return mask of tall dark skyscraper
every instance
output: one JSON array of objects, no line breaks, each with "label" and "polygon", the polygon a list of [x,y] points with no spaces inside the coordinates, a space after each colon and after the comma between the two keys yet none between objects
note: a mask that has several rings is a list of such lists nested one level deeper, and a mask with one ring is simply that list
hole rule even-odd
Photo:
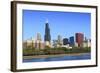
[{"label": "tall dark skyscraper", "polygon": [[63,45],[65,45],[69,44],[68,39],[69,38],[64,38],[63,41]]},{"label": "tall dark skyscraper", "polygon": [[50,30],[48,20],[45,25],[45,30],[44,41],[49,41],[50,43],[51,39]]}]

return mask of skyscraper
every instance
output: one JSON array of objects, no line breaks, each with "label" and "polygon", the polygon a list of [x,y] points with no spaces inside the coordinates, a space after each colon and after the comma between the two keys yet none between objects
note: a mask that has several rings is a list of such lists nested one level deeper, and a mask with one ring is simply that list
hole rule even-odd
[{"label": "skyscraper", "polygon": [[45,32],[44,39],[45,43],[46,41],[50,42],[51,40],[50,30],[48,20],[45,25]]},{"label": "skyscraper", "polygon": [[74,46],[75,45],[74,36],[70,37],[69,40],[70,46]]},{"label": "skyscraper", "polygon": [[41,41],[41,34],[39,33],[37,33],[37,40]]},{"label": "skyscraper", "polygon": [[60,47],[63,43],[63,41],[61,35],[58,35],[58,39],[57,42]]},{"label": "skyscraper", "polygon": [[35,45],[36,48],[40,49],[41,47],[41,37],[40,33],[37,33],[37,37]]},{"label": "skyscraper", "polygon": [[63,41],[63,45],[65,45],[69,44],[68,39],[69,38],[64,38]]},{"label": "skyscraper", "polygon": [[75,34],[76,36],[76,42],[78,45],[78,47],[82,47],[82,46],[84,39],[84,35],[81,33],[77,33]]}]

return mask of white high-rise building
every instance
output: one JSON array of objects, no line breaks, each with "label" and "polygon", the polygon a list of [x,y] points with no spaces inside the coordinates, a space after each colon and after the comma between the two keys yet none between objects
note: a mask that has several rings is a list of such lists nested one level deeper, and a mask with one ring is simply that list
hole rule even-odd
[{"label": "white high-rise building", "polygon": [[59,35],[58,34],[57,46],[60,47],[63,45],[63,41],[61,36]]},{"label": "white high-rise building", "polygon": [[35,38],[37,38],[35,42],[35,48],[40,49],[44,49],[44,45],[45,47],[44,43],[41,38],[41,34],[39,33],[37,33],[37,37]]}]

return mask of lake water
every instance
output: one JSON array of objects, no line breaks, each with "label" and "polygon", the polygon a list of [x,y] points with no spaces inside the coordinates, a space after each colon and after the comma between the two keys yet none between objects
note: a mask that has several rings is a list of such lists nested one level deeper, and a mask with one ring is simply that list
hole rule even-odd
[{"label": "lake water", "polygon": [[80,60],[91,59],[91,54],[89,53],[84,53],[86,54],[76,55],[71,55],[65,56],[55,57],[43,58],[39,58],[27,59],[23,59],[23,62],[41,62],[54,61],[58,61],[71,60]]}]

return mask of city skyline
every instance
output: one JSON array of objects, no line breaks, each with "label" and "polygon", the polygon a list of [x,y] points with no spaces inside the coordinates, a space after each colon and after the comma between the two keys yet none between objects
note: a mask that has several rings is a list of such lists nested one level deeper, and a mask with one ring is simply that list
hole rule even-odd
[{"label": "city skyline", "polygon": [[[60,35],[64,38],[68,37],[73,36],[76,34],[74,33],[80,32],[84,34],[87,38],[90,38],[90,26],[91,18],[90,20],[91,16],[90,13],[86,13],[72,12],[58,12],[52,11],[54,12],[48,11],[39,11],[27,10],[23,10],[23,31],[24,29],[23,34],[23,40],[26,40],[32,37],[36,38],[36,34],[39,33],[41,34],[42,41],[44,39],[45,29],[45,25],[47,21],[48,23],[50,28],[51,40],[52,40],[56,39],[58,35]],[[75,23],[75,27],[74,25]]]}]

